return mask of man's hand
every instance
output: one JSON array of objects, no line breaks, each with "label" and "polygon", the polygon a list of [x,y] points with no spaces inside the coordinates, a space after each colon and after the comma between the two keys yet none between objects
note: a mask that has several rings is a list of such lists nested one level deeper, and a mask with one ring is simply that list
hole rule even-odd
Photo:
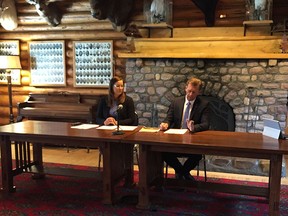
[{"label": "man's hand", "polygon": [[186,124],[187,122],[187,128],[190,130],[188,131],[194,132],[195,126],[194,125],[194,121],[192,120],[187,120]]},{"label": "man's hand", "polygon": [[160,130],[163,131],[167,130],[168,128],[168,123],[166,123],[162,122],[160,125]]}]

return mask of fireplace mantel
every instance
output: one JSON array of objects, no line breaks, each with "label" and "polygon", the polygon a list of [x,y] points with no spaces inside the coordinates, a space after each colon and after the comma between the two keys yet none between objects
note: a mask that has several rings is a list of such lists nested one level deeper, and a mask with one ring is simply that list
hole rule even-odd
[{"label": "fireplace mantel", "polygon": [[226,59],[288,59],[288,53],[281,53],[281,46],[282,38],[279,36],[253,36],[248,37],[210,37],[176,38],[146,38],[134,39],[135,48],[135,52],[122,52],[118,53],[118,58],[191,58]]}]

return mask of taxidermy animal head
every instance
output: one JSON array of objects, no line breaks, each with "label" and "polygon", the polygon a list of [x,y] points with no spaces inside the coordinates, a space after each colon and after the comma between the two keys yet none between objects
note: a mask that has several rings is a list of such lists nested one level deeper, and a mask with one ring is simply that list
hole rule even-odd
[{"label": "taxidermy animal head", "polygon": [[124,31],[126,28],[130,20],[128,19],[130,18],[134,3],[134,0],[90,0],[91,14],[95,19],[102,20],[109,19],[111,22],[114,29],[118,31]]},{"label": "taxidermy animal head", "polygon": [[16,8],[15,9],[15,4],[14,0],[0,0],[0,21],[3,28],[7,30],[12,30],[16,28],[17,28],[18,24]]},{"label": "taxidermy animal head", "polygon": [[205,16],[205,20],[206,26],[210,26],[208,27],[214,26],[215,20],[215,12],[218,1],[219,0],[192,0],[193,3],[203,12]]},{"label": "taxidermy animal head", "polygon": [[54,27],[59,25],[61,23],[62,15],[61,11],[59,9],[56,4],[56,2],[52,2],[48,4],[46,4],[45,0],[26,0],[26,2],[32,5],[35,5],[36,10],[39,15],[40,16],[44,18],[48,23],[50,25],[54,26]]}]

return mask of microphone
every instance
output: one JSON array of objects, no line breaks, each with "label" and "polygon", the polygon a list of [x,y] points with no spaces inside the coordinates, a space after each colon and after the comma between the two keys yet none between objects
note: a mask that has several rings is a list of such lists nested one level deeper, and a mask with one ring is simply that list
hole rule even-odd
[{"label": "microphone", "polygon": [[123,110],[123,105],[121,104],[119,104],[117,108],[117,111],[121,110],[122,108]]},{"label": "microphone", "polygon": [[123,105],[121,104],[119,104],[116,111],[117,113],[117,130],[112,133],[114,135],[122,135],[125,133],[123,131],[119,131],[119,112],[122,108],[123,110]]},{"label": "microphone", "polygon": [[[114,112],[114,114],[118,115],[118,111],[122,109],[123,107],[122,103],[121,105],[120,103],[117,107],[117,108]],[[117,119],[117,121],[118,121],[118,120]]]}]

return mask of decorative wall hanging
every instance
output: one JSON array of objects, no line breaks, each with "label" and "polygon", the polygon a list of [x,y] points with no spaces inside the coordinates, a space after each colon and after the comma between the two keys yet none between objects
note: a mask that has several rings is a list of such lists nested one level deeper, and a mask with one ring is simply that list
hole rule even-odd
[{"label": "decorative wall hanging", "polygon": [[[1,56],[14,55],[19,55],[20,51],[19,46],[19,41],[17,40],[0,40],[0,54]],[[20,85],[21,83],[20,69],[14,69],[12,70],[11,71],[11,78],[12,84]],[[0,84],[7,84],[7,82],[6,71],[1,69],[0,70]]]},{"label": "decorative wall hanging", "polygon": [[31,74],[30,79],[30,85],[35,86],[66,86],[65,59],[65,48],[64,41],[34,41],[29,43],[30,61],[30,70]]},{"label": "decorative wall hanging", "polygon": [[113,45],[112,41],[73,41],[74,57],[74,87],[107,87],[113,75]]},{"label": "decorative wall hanging", "polygon": [[249,0],[246,0],[246,16],[247,20],[271,20],[272,18],[273,4],[273,0],[257,0],[253,1]]},{"label": "decorative wall hanging", "polygon": [[143,10],[144,16],[146,19],[147,24],[155,24],[164,23],[168,25],[172,25],[172,13],[173,1],[169,0],[144,0],[143,5]]}]

